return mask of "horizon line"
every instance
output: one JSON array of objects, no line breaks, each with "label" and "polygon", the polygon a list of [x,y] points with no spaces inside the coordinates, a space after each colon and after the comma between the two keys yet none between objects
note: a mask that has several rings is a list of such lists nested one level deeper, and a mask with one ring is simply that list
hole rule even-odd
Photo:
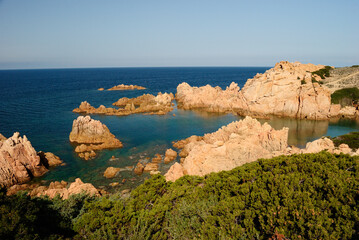
[{"label": "horizon line", "polygon": [[258,67],[269,68],[274,66],[128,66],[124,67],[124,66],[119,67],[115,66],[117,67],[54,67],[34,68],[0,68],[0,71],[22,70],[56,70],[75,69],[106,69],[125,68],[229,68],[248,67],[254,67],[252,68]]}]

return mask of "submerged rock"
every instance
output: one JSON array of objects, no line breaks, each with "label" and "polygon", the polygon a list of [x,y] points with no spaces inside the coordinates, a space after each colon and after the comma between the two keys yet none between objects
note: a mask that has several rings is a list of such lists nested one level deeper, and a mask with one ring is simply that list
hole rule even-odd
[{"label": "submerged rock", "polygon": [[138,175],[141,175],[143,173],[144,169],[144,165],[143,164],[139,162],[140,163],[137,163],[136,167],[134,169],[134,173]]},{"label": "submerged rock", "polygon": [[122,169],[113,167],[109,167],[105,170],[104,175],[104,177],[108,178],[112,178],[115,177],[118,172],[120,172],[120,170]]},{"label": "submerged rock", "polygon": [[96,155],[94,151],[99,150],[114,148],[119,148],[123,147],[122,143],[110,132],[106,125],[102,124],[100,121],[91,119],[89,116],[81,116],[76,119],[73,122],[72,130],[69,137],[71,143],[81,144],[74,149],[79,155],[79,156],[87,160],[95,156]]}]

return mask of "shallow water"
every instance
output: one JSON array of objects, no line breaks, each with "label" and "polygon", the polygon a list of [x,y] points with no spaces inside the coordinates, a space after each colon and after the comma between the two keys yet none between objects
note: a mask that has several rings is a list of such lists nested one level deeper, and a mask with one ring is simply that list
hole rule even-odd
[{"label": "shallow water", "polygon": [[[58,180],[72,181],[79,176],[83,181],[92,183],[96,186],[107,186],[112,182],[121,182],[126,179],[125,183],[117,188],[127,188],[140,184],[149,174],[139,177],[128,171],[120,172],[119,176],[108,180],[103,177],[104,170],[110,166],[118,167],[133,166],[141,159],[152,158],[155,153],[164,154],[165,150],[170,147],[172,141],[181,139],[194,135],[202,135],[206,133],[215,131],[220,127],[241,118],[230,114],[212,114],[195,111],[176,110],[164,116],[147,115],[113,116],[92,115],[91,117],[100,121],[107,125],[111,132],[124,143],[124,148],[100,151],[95,159],[88,161],[83,160],[77,157],[68,139],[73,120],[80,115],[71,112],[85,99],[97,108],[100,104],[108,106],[122,97],[135,97],[146,93],[157,94],[157,92],[175,92],[178,84],[185,81],[191,85],[202,86],[207,84],[216,85],[224,88],[234,81],[242,87],[248,78],[252,77],[258,72],[263,72],[269,68],[234,68],[124,68],[90,69],[22,70],[0,71],[0,132],[7,137],[11,136],[13,132],[18,131],[28,137],[37,151],[41,150],[52,152],[64,160],[67,166],[61,166],[53,169],[44,176],[35,181],[45,180],[49,181]],[[356,121],[342,120],[335,122],[273,118],[267,121],[275,128],[289,127],[289,145],[304,146],[307,141],[311,141],[324,135],[336,136],[359,129],[359,125]],[[99,87],[109,88],[120,83],[141,85],[149,88],[145,90],[123,91],[97,91]],[[160,171],[164,172],[171,166],[162,164]],[[116,159],[111,161],[113,155]]]}]

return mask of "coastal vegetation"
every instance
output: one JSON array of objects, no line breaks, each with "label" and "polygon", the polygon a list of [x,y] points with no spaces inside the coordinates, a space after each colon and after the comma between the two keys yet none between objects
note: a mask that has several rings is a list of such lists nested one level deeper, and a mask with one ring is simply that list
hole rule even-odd
[{"label": "coastal vegetation", "polygon": [[263,159],[238,167],[230,171],[209,174],[203,177],[193,176],[185,176],[174,182],[167,182],[163,176],[157,174],[132,191],[129,197],[118,194],[97,198],[80,195],[71,196],[68,200],[39,198],[31,198],[22,193],[12,196],[6,196],[3,190],[0,194],[0,239],[22,238],[37,239],[69,238],[82,239],[243,239],[267,239],[281,236],[291,239],[358,239],[359,213],[358,209],[359,191],[359,158],[346,155],[333,155],[326,152],[315,154],[305,154]]},{"label": "coastal vegetation", "polygon": [[354,150],[355,150],[359,149],[359,132],[352,132],[347,134],[332,138],[331,139],[337,148],[340,144],[346,144],[351,148]]},{"label": "coastal vegetation", "polygon": [[315,74],[321,77],[321,79],[325,79],[326,77],[330,77],[330,70],[333,68],[329,66],[325,66],[325,67],[316,71],[312,72],[312,74]]},{"label": "coastal vegetation", "polygon": [[346,88],[337,90],[331,94],[331,103],[334,104],[341,104],[341,106],[352,106],[354,100],[354,102],[357,102],[359,99],[359,89],[356,87],[352,87],[354,88]]}]

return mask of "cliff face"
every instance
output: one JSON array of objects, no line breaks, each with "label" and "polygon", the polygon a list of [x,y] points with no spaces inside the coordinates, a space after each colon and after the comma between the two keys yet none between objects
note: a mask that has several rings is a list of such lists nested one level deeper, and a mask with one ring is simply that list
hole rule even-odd
[{"label": "cliff face", "polygon": [[330,90],[316,82],[312,83],[312,76],[311,72],[316,71],[324,67],[323,65],[303,64],[297,62],[293,63],[285,62],[279,62],[271,69],[262,74],[258,74],[252,79],[248,80],[241,91],[248,105],[248,112],[256,113],[262,115],[273,115],[289,117],[315,119],[325,119],[329,117],[330,109]]},{"label": "cliff face", "polygon": [[270,69],[262,74],[257,74],[253,79],[249,79],[241,91],[236,83],[232,83],[225,91],[218,87],[212,87],[209,85],[202,87],[192,87],[186,83],[180,84],[177,88],[176,98],[180,108],[189,109],[202,108],[207,111],[214,112],[234,112],[243,115],[248,115],[260,117],[265,117],[269,115],[274,115],[288,117],[314,119],[326,119],[331,116],[330,111],[331,107],[330,98],[330,90],[316,82],[312,83],[312,72],[324,67],[323,65],[303,64],[298,62],[292,63],[284,61],[276,64],[274,68]]},{"label": "cliff face", "polygon": [[79,156],[87,160],[92,157],[96,155],[94,151],[99,150],[113,148],[120,148],[124,145],[110,132],[106,125],[102,124],[100,121],[91,119],[89,116],[81,116],[76,119],[73,122],[72,130],[69,137],[70,141],[71,142],[79,144],[75,149],[76,152],[79,153]]},{"label": "cliff face", "polygon": [[33,177],[37,177],[42,175],[48,171],[41,161],[35,150],[26,136],[20,137],[20,135],[17,131],[13,136],[7,139],[0,142],[0,186],[8,187],[15,184],[20,184],[29,181]]}]

